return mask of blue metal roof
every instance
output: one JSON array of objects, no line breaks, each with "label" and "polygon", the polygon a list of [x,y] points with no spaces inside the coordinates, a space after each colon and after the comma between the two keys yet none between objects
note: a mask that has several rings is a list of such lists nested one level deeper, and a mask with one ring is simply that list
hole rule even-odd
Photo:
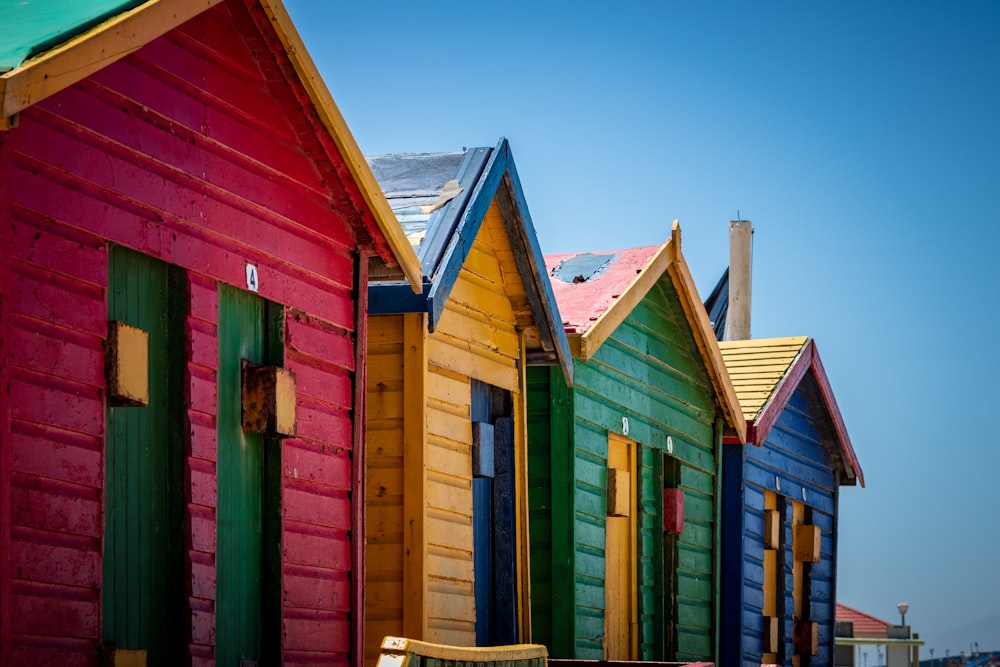
[{"label": "blue metal roof", "polygon": [[392,154],[368,157],[368,163],[419,258],[424,272],[424,294],[415,296],[402,282],[371,282],[369,292],[369,312],[375,314],[427,311],[429,315],[429,328],[433,331],[482,223],[487,210],[499,192],[509,201],[505,221],[515,258],[538,328],[543,349],[530,352],[529,357],[540,363],[559,362],[569,383],[572,379],[572,358],[540,250],[507,141],[502,138],[497,146],[471,148],[458,152],[418,154]]},{"label": "blue metal roof", "polygon": [[101,22],[142,4],[146,0],[0,0],[0,73],[18,67],[27,59],[66,41]]}]

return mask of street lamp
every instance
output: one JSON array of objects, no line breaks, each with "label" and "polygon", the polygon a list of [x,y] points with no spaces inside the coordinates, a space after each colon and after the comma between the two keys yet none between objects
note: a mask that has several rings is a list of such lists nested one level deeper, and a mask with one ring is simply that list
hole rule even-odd
[{"label": "street lamp", "polygon": [[909,605],[905,602],[901,602],[896,605],[898,610],[901,615],[901,625],[906,626],[905,619],[905,615],[909,609]]},{"label": "street lamp", "polygon": [[934,655],[934,650],[935,649],[931,648],[929,650],[931,661],[931,663],[932,667],[934,666],[934,659],[933,661]]}]

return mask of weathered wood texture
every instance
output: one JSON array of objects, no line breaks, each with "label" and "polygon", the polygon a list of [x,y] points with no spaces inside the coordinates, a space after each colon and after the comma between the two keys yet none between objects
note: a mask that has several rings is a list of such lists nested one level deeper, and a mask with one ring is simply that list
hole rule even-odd
[{"label": "weathered wood texture", "polygon": [[801,352],[808,339],[804,337],[789,337],[783,338],[741,342],[735,341],[722,343],[725,351],[724,356],[731,380],[740,400],[740,405],[749,423],[759,416],[762,409],[772,396],[777,385],[786,374],[792,364]]},{"label": "weathered wood texture", "polygon": [[[368,436],[369,477],[366,488],[368,502],[367,619],[366,663],[373,664],[378,655],[378,638],[386,634],[406,634],[412,637],[461,646],[476,644],[472,517],[471,380],[478,380],[513,393],[515,420],[523,420],[524,408],[518,408],[522,359],[515,306],[525,299],[497,203],[489,209],[437,327],[426,339],[426,366],[418,376],[406,371],[407,356],[419,351],[404,344],[405,316],[372,316],[369,321]],[[418,512],[419,533],[408,550],[403,548],[412,522],[404,520],[407,512]],[[416,428],[425,441],[407,454],[405,432]],[[516,452],[524,452],[522,429],[514,427]],[[424,490],[407,505],[407,493],[415,486]],[[422,597],[422,606],[407,611],[404,607]],[[407,612],[421,615],[416,622],[406,622]]]},{"label": "weathered wood texture", "polygon": [[246,261],[258,265],[261,297],[285,306],[286,366],[298,376],[298,437],[282,444],[281,623],[282,659],[285,665],[349,660],[352,412],[351,380],[354,369],[353,253],[360,195],[318,124],[284,57],[268,20],[258,5],[229,0],[105,69],[21,113],[18,127],[0,135],[2,346],[0,375],[11,388],[1,411],[0,551],[8,555],[0,566],[0,664],[95,665],[100,628],[104,399],[102,342],[106,332],[107,241],[121,244],[185,269],[191,288],[185,394],[187,399],[185,582],[187,632],[181,637],[195,665],[211,664],[215,639],[216,465],[217,281],[244,287]]},{"label": "weathered wood texture", "polygon": [[[406,394],[408,374],[404,371],[404,314],[369,317],[367,388],[366,458],[367,466],[365,495],[366,517],[365,621],[367,630],[365,650],[366,664],[373,664],[383,637],[409,634],[404,629],[404,607],[412,614],[422,614],[422,586],[413,599],[404,593],[404,495],[408,490],[423,495],[421,486],[410,490],[404,480],[404,401],[408,398],[411,405],[419,402],[418,398]],[[422,512],[409,530],[422,534]],[[422,359],[421,349],[407,350],[413,359]],[[423,317],[409,315],[418,319],[417,326],[423,327]],[[411,558],[418,559],[420,554],[411,553]],[[420,379],[424,371],[419,368]]]},{"label": "weathered wood texture", "polygon": [[[183,608],[186,602],[180,582],[184,580],[183,458],[185,427],[183,418],[185,353],[183,319],[188,300],[182,272],[148,256],[116,246],[110,249],[108,300],[109,338],[117,323],[148,336],[141,355],[129,363],[149,370],[139,388],[146,397],[145,405],[124,406],[108,401],[105,444],[104,531],[102,586],[102,638],[121,649],[145,649],[148,667],[164,667],[183,658],[185,646],[173,639],[183,633]],[[114,372],[106,358],[109,385]]]},{"label": "weathered wood texture", "polygon": [[[832,665],[835,615],[835,550],[839,478],[836,446],[829,450],[829,422],[819,408],[821,404],[815,383],[808,374],[788,403],[761,447],[730,445],[724,446],[725,472],[724,532],[722,601],[724,612],[721,654],[721,664],[759,665],[766,652],[763,617],[773,612],[779,620],[779,649],[789,662],[794,654],[794,620],[797,606],[806,619],[818,624],[819,652],[810,658],[809,665]],[[781,521],[777,560],[777,599],[770,610],[765,593],[765,494],[769,492],[783,499],[784,512],[776,513]],[[816,526],[820,531],[820,562],[805,564],[795,561],[795,522]]]},{"label": "weathered wood texture", "polygon": [[436,644],[399,637],[387,636],[381,643],[378,663],[379,667],[545,667],[547,660],[547,652],[544,646],[528,644],[495,646],[496,647],[468,647]]},{"label": "weathered wood texture", "polygon": [[[629,420],[628,437],[639,443],[638,573],[639,659],[664,660],[662,639],[667,623],[678,638],[675,659],[711,659],[714,640],[714,547],[716,452],[714,425],[718,413],[714,390],[670,278],[664,275],[588,362],[575,362],[575,386],[568,400],[559,400],[560,386],[537,370],[529,374],[529,391],[540,391],[530,403],[529,422],[529,496],[533,521],[531,532],[533,553],[551,553],[551,564],[532,563],[532,599],[535,640],[546,644],[554,657],[603,658],[607,433],[622,433],[624,416]],[[666,437],[670,435],[680,471],[678,487],[685,493],[686,530],[677,539],[676,591],[663,590],[662,472],[656,460],[667,448]],[[676,598],[676,610],[664,619],[663,598]],[[556,479],[568,473],[565,487]],[[572,495],[564,497],[562,488],[572,489]]]}]

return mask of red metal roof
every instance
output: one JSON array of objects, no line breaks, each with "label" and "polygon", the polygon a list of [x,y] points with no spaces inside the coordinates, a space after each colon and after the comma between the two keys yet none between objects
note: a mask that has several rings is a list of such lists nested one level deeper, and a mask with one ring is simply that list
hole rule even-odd
[{"label": "red metal roof", "polygon": [[836,606],[836,622],[849,621],[853,623],[854,636],[860,638],[869,637],[873,638],[880,637],[887,637],[890,623],[858,610],[838,602]]},{"label": "red metal roof", "polygon": [[[584,334],[607,311],[635,280],[640,271],[651,261],[661,246],[654,246],[589,253],[572,253],[546,256],[545,261],[566,333]],[[575,283],[570,276],[566,281],[554,273],[565,261],[586,256],[608,256],[610,261],[597,277],[591,277]]]}]

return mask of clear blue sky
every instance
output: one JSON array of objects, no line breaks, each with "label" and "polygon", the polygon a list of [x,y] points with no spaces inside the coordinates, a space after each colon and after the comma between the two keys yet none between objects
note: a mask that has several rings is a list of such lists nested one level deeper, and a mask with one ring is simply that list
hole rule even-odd
[{"label": "clear blue sky", "polygon": [[[755,223],[753,337],[808,335],[815,338],[868,481],[868,488],[844,488],[841,498],[838,600],[895,622],[897,601],[910,602],[909,623],[941,654],[966,648],[935,643],[935,636],[1000,612],[1000,473],[998,363],[992,342],[998,315],[996,252],[1000,233],[1000,2],[818,2],[472,3],[287,1],[288,9],[364,153],[451,151],[509,139],[544,253],[596,250],[662,243],[676,217],[684,230],[684,251],[703,297],[728,263],[728,221],[739,214]],[[1000,649],[1000,636],[968,638],[985,647]]]}]

